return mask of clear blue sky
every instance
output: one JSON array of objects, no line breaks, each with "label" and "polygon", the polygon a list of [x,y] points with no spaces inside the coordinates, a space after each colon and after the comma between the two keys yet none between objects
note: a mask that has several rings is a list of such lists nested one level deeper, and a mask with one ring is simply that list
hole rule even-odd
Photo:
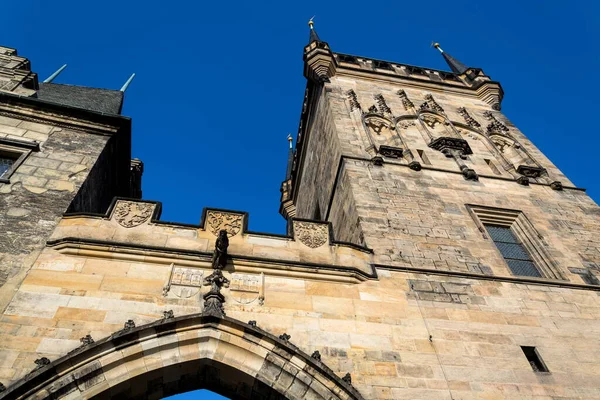
[{"label": "clear blue sky", "polygon": [[600,138],[597,120],[600,62],[598,47],[600,36],[600,2],[594,1],[408,1],[379,2],[350,1],[254,2],[160,1],[38,1],[24,0],[3,2],[0,45],[18,48],[20,54],[29,58],[42,80],[64,63],[70,66],[55,82],[118,89],[133,71],[138,75],[126,95],[124,114],[133,117],[133,155],[145,161],[144,198],[163,201],[163,219],[197,224],[204,206],[250,211],[250,229],[284,233],[284,220],[278,215],[279,187],[285,172],[288,132],[296,134],[305,81],[302,75],[302,48],[308,37],[307,20],[314,14],[318,33],[336,51],[434,68],[447,68],[439,54],[428,46],[432,40],[439,41],[445,50],[468,65],[479,67],[505,87],[504,113],[580,187],[586,187],[593,198],[600,199],[598,172]]},{"label": "clear blue sky", "polygon": [[410,1],[376,2],[336,1],[269,2],[125,1],[19,1],[4,2],[0,44],[17,48],[22,55],[29,57],[42,80],[65,62],[70,65],[56,82],[118,89],[133,71],[138,75],[127,92],[124,114],[133,117],[133,155],[145,161],[144,198],[163,201],[163,219],[198,224],[203,206],[249,211],[251,230],[284,233],[285,223],[278,213],[280,184],[285,174],[287,132],[296,133],[305,82],[302,73],[302,48],[308,37],[307,21],[314,13],[318,34],[336,51],[435,68],[447,68],[438,53],[429,47],[431,40],[439,41],[446,51],[467,64],[483,68],[488,75],[501,82],[506,93],[502,111],[579,186],[588,188],[590,195],[599,200],[598,168],[600,137],[594,116],[598,113],[600,15],[600,1],[516,1],[486,2]]}]

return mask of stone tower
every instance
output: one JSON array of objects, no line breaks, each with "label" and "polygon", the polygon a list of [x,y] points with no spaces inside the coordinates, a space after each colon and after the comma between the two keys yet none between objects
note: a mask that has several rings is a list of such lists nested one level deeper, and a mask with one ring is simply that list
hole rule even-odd
[{"label": "stone tower", "polygon": [[124,94],[119,91],[49,83],[38,83],[37,73],[32,72],[29,60],[19,56],[14,49],[0,47],[0,233],[0,310],[3,310],[62,216],[66,211],[96,213],[105,211],[115,195],[128,196],[135,194],[141,176],[134,181],[130,179],[141,167],[138,159],[134,163],[135,168],[130,168],[130,120],[120,115]]},{"label": "stone tower", "polygon": [[[288,222],[287,236],[248,231],[248,213],[205,208],[197,225],[160,220],[160,202],[117,197],[106,207],[109,195],[141,192],[124,183],[108,193],[98,192],[97,180],[108,176],[94,171],[113,171],[111,151],[121,154],[118,173],[130,167],[128,150],[117,141],[128,137],[129,122],[115,112],[98,114],[88,106],[106,103],[78,95],[113,96],[95,89],[42,86],[27,69],[2,74],[21,95],[0,94],[0,111],[13,113],[0,119],[0,128],[42,141],[8,163],[8,186],[0,186],[4,228],[19,232],[37,228],[40,239],[31,244],[24,233],[15,242],[0,238],[2,253],[22,271],[0,319],[0,399],[155,399],[204,387],[235,399],[349,400],[396,399],[456,400],[461,399],[600,399],[600,209],[583,191],[572,184],[500,111],[503,89],[480,69],[467,67],[440,49],[452,73],[337,53],[317,35],[311,24],[309,44],[304,48],[304,71],[307,82],[295,151],[291,151],[279,209]],[[33,263],[29,269],[9,246],[14,242]],[[80,173],[61,179],[56,176],[73,164]],[[128,182],[138,182],[142,166],[133,162],[134,172]],[[59,89],[74,96],[53,95]],[[10,65],[28,65],[17,58]],[[70,97],[68,105],[56,100]],[[77,161],[64,158],[77,153]]]},{"label": "stone tower", "polygon": [[[427,271],[509,277],[533,277],[581,283],[596,282],[599,249],[595,244],[598,239],[597,206],[581,189],[574,186],[500,111],[503,93],[500,83],[492,80],[479,68],[468,67],[446,53],[435,43],[452,71],[448,72],[336,53],[311,29],[310,43],[304,49],[305,75],[308,80],[294,157],[286,180],[282,186],[282,215],[287,218],[312,218],[331,222],[337,239],[373,248],[377,264]],[[519,248],[506,251],[494,245],[494,235],[487,231],[507,227],[505,233],[514,235]]]}]

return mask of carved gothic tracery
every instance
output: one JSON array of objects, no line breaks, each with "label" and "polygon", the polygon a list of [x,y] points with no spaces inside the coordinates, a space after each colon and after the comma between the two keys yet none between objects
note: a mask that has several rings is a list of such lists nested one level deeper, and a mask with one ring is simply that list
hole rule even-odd
[{"label": "carved gothic tracery", "polygon": [[242,215],[230,213],[222,212],[208,211],[207,222],[209,230],[216,236],[220,233],[221,230],[226,230],[229,237],[230,236],[234,236],[240,232],[242,225]]},{"label": "carved gothic tracery", "polygon": [[353,111],[357,109],[362,110],[361,106],[359,102],[356,94],[354,90],[350,89],[346,94],[348,95],[350,106],[350,111]]},{"label": "carved gothic tracery", "polygon": [[414,108],[414,104],[412,102],[408,97],[405,91],[403,90],[399,90],[397,93],[401,99],[402,101],[402,103],[406,111],[407,111],[410,109]]},{"label": "carved gothic tracery", "polygon": [[468,112],[465,107],[460,107],[458,110],[459,113],[464,119],[467,124],[468,125],[472,127],[478,128],[481,126]]},{"label": "carved gothic tracery", "polygon": [[329,238],[328,231],[328,226],[324,224],[320,224],[312,223],[308,222],[296,221],[294,225],[295,233],[296,236],[300,242],[311,248],[317,248],[322,246],[327,243]]},{"label": "carved gothic tracery", "polygon": [[[437,103],[431,94],[427,94],[425,97],[426,102],[423,104],[427,104],[427,107],[430,108],[435,111],[439,112],[444,113],[444,109]],[[424,105],[420,106],[423,107],[423,106]]]},{"label": "carved gothic tracery", "polygon": [[151,216],[154,209],[154,204],[128,201],[118,201],[115,207],[114,218],[120,225],[126,228],[131,228],[140,225],[148,220]]},{"label": "carved gothic tracery", "polygon": [[487,132],[490,133],[499,133],[508,132],[509,128],[501,122],[497,120],[495,116],[489,111],[487,111],[482,114],[491,122],[489,123],[487,127]]},{"label": "carved gothic tracery", "polygon": [[379,94],[378,94],[374,96],[374,97],[378,105],[380,110],[384,113],[390,115],[393,113],[387,104],[383,95]]}]

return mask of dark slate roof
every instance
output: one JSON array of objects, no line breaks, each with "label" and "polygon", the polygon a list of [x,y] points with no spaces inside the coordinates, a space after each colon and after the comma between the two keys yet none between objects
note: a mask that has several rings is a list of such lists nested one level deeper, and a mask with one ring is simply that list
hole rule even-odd
[{"label": "dark slate roof", "polygon": [[123,102],[124,93],[118,90],[111,90],[61,84],[49,83],[40,83],[37,97],[41,100],[59,104],[83,109],[108,114],[120,114]]}]

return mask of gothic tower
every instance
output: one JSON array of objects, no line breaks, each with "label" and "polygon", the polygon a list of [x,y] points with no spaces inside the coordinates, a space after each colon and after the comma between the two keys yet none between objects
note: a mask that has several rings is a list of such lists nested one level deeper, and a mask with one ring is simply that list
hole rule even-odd
[{"label": "gothic tower", "polygon": [[44,82],[39,83],[28,59],[18,56],[16,50],[0,46],[0,233],[0,310],[3,310],[62,216],[66,212],[104,212],[115,196],[139,196],[142,164],[137,160],[130,164],[131,120],[120,115],[124,92]]},{"label": "gothic tower", "polygon": [[577,188],[500,111],[503,93],[500,83],[492,80],[479,68],[466,67],[435,44],[453,72],[447,72],[332,52],[311,27],[310,43],[304,49],[305,75],[308,80],[292,168],[282,187],[282,213],[284,217],[313,218],[331,222],[336,238],[374,249],[376,263],[401,268],[492,276],[537,278],[578,283],[596,282],[598,256],[598,224],[586,218],[598,212],[598,207],[581,188]]}]

